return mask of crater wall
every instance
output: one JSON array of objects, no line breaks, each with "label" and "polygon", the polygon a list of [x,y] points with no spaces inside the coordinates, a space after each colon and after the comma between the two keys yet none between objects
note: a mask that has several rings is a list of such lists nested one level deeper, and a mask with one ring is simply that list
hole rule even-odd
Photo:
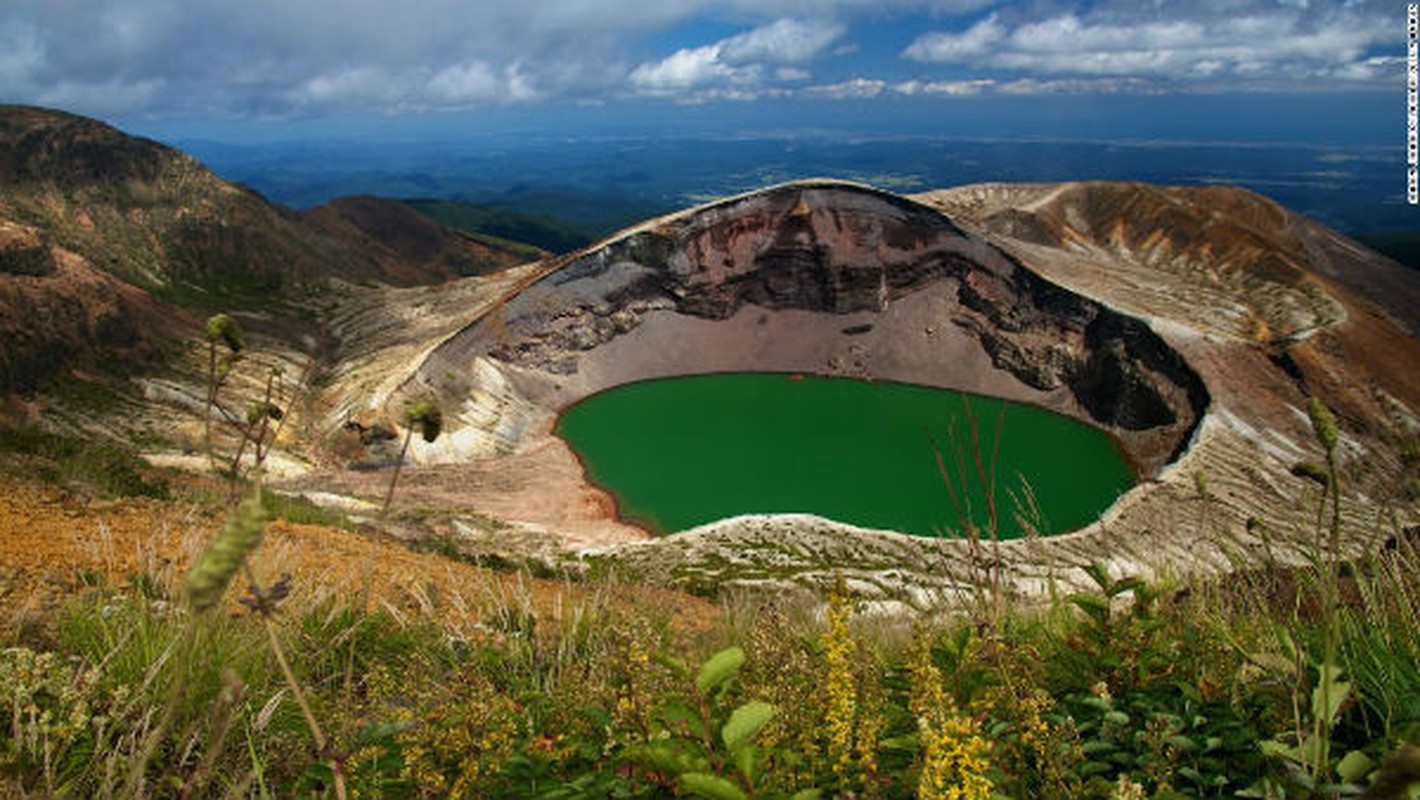
[{"label": "crater wall", "polygon": [[547,266],[546,272],[434,348],[402,391],[406,396],[434,391],[451,411],[450,435],[413,453],[426,464],[508,454],[548,436],[557,411],[597,391],[645,378],[724,371],[787,371],[901,381],[997,396],[1048,407],[1113,432],[1143,475],[1152,476],[1184,448],[1208,404],[1208,393],[1190,366],[1144,323],[1045,280],[938,211],[889,194],[837,181],[788,184],[659,219]]}]

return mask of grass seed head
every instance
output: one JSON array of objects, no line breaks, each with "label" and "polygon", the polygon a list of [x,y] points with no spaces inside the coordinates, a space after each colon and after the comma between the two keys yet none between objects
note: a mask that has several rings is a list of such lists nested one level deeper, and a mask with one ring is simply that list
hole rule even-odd
[{"label": "grass seed head", "polygon": [[1311,423],[1318,440],[1328,453],[1334,451],[1338,442],[1338,431],[1336,419],[1328,407],[1315,397],[1310,397],[1308,407]]},{"label": "grass seed head", "polygon": [[246,499],[229,518],[222,530],[196,562],[188,576],[188,597],[193,608],[200,611],[213,607],[218,603],[235,574],[242,566],[247,557],[259,543],[265,523],[265,513],[258,491]]},{"label": "grass seed head", "polygon": [[241,351],[243,347],[242,334],[239,326],[229,315],[218,313],[207,320],[205,328],[207,338],[213,342],[221,341],[234,353]]}]

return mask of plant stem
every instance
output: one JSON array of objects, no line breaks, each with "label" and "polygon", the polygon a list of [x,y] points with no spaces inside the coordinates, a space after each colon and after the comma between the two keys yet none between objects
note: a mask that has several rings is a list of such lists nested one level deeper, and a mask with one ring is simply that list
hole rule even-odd
[{"label": "plant stem", "polygon": [[412,438],[414,426],[412,424],[406,429],[406,434],[385,499],[380,512],[380,517],[384,517],[389,509],[399,476]]},{"label": "plant stem", "polygon": [[[311,708],[303,690],[297,680],[286,658],[270,613],[264,602],[259,602],[258,609],[267,634],[270,646],[283,676],[295,699],[311,732],[319,756],[328,759],[334,780],[337,798],[345,800],[347,794],[341,765],[336,757],[328,752],[328,741]],[[249,564],[246,567],[247,578],[251,583],[258,600],[262,601],[260,586]]]}]

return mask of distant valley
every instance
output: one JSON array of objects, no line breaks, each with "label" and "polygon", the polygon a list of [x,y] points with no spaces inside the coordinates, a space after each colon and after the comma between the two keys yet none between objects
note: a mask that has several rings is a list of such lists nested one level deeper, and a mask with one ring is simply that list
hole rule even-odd
[{"label": "distant valley", "polygon": [[[478,135],[421,145],[355,140],[228,145],[196,140],[178,142],[224,177],[251,186],[274,200],[298,207],[314,206],[337,196],[359,194],[457,201],[479,205],[484,216],[530,216],[588,242],[637,221],[707,200],[799,178],[828,177],[858,181],[903,193],[986,181],[1041,182],[1089,180],[1136,180],[1179,185],[1239,185],[1257,191],[1296,211],[1415,262],[1417,211],[1404,203],[1400,148],[1171,142],[1014,140],[919,136],[893,137],[821,133],[790,137],[761,134],[710,137],[562,136],[491,137]],[[557,237],[532,242],[553,250]]]}]

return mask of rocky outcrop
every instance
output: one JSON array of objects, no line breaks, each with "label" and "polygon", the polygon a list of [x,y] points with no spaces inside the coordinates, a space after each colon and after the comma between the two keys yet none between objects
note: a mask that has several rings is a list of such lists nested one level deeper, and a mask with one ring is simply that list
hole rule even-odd
[{"label": "rocky outcrop", "polygon": [[41,277],[52,274],[55,270],[54,258],[47,245],[43,242],[35,229],[0,219],[0,274],[36,277]]}]

